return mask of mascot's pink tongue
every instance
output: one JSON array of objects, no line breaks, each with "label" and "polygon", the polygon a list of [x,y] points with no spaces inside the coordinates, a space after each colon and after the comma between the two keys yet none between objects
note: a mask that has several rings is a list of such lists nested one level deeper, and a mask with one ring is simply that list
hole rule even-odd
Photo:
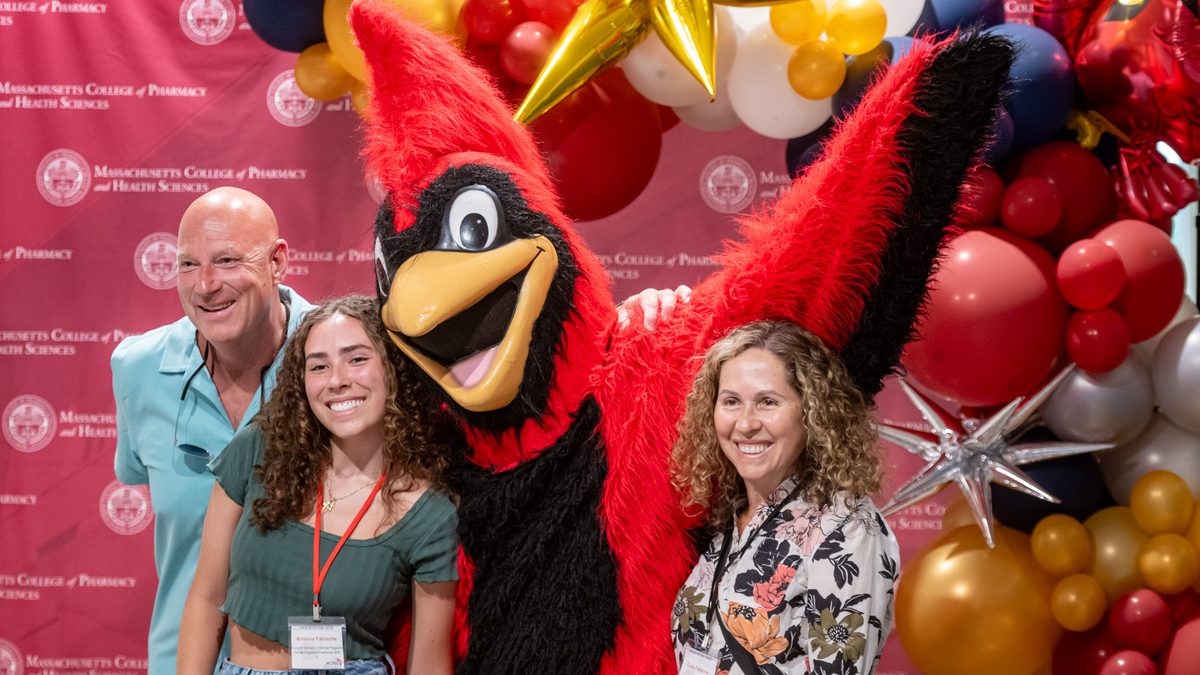
[{"label": "mascot's pink tongue", "polygon": [[463,388],[471,388],[480,382],[490,369],[495,359],[499,346],[497,346],[476,354],[455,364],[450,367],[450,374]]}]

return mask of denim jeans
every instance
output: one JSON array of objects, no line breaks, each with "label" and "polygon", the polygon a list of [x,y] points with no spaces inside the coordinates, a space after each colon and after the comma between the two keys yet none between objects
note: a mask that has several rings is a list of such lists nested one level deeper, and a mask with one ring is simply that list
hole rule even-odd
[{"label": "denim jeans", "polygon": [[348,675],[388,675],[390,671],[388,663],[382,659],[366,660],[348,660],[344,671],[330,670],[326,671],[308,670],[266,671],[249,668],[232,664],[229,660],[225,660],[218,672],[218,675],[277,675],[283,673],[287,673],[295,675]]}]

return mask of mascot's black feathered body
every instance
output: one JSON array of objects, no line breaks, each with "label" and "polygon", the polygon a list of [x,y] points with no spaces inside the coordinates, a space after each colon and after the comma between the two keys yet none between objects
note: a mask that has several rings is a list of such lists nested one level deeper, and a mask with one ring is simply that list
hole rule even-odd
[{"label": "mascot's black feathered body", "polygon": [[793,321],[816,333],[838,352],[862,391],[873,397],[909,339],[967,170],[987,137],[1012,57],[1010,45],[996,37],[976,36],[916,49],[876,84],[785,198],[743,223],[744,243],[730,245],[719,259],[722,265],[654,334],[639,331],[612,340],[615,311],[603,269],[564,217],[534,142],[515,122],[486,76],[445,41],[368,0],[351,9],[351,22],[369,67],[372,95],[369,164],[391,194],[376,218],[376,269],[382,316],[392,338],[427,377],[432,404],[446,405],[461,421],[469,446],[449,474],[458,495],[466,634],[459,674],[650,675],[676,672],[669,632],[674,597],[697,557],[689,532],[699,521],[685,516],[670,481],[669,457],[691,381],[707,347],[733,327],[762,318]]}]

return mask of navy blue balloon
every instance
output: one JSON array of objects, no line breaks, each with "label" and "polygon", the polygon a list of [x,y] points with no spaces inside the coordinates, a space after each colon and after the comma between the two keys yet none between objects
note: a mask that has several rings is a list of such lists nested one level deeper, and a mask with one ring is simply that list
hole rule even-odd
[{"label": "navy blue balloon", "polygon": [[916,41],[910,37],[892,37],[884,39],[876,48],[861,55],[851,56],[846,59],[847,71],[843,84],[832,97],[833,111],[833,118],[839,120],[849,115],[864,95],[872,82],[876,80],[876,75],[888,66],[900,60],[911,51]]},{"label": "navy blue balloon", "polygon": [[1006,24],[989,28],[986,32],[1006,37],[1014,42],[1018,50],[1010,75],[1012,93],[1004,105],[1011,115],[1015,130],[1012,152],[1022,152],[1047,142],[1064,125],[1073,103],[1075,91],[1075,76],[1071,59],[1061,44],[1047,32],[1039,28],[1022,24]]},{"label": "navy blue balloon", "polygon": [[1005,23],[1004,0],[926,0],[926,8],[931,9],[938,32],[944,33],[957,29],[963,29],[980,24],[984,27],[996,26]]},{"label": "navy blue balloon", "polygon": [[1010,153],[1015,139],[1015,128],[1011,116],[1006,109],[1001,108],[991,132],[991,138],[982,152],[982,161],[993,167],[997,167],[1000,161]]},{"label": "navy blue balloon", "polygon": [[326,41],[323,24],[324,0],[243,0],[242,4],[248,22],[256,35],[269,45],[279,50],[298,53],[315,44]]},{"label": "navy blue balloon", "polygon": [[[1062,501],[1058,504],[1050,503],[998,484],[992,483],[993,514],[998,522],[1029,534],[1040,520],[1049,514],[1062,513],[1083,521],[1098,510],[1115,504],[1105,485],[1102,473],[1095,457],[1091,453],[1040,461],[1026,465],[1020,468],[1045,490]],[[1030,442],[1058,439],[1045,428],[1038,428],[1026,435],[1021,441]]]},{"label": "navy blue balloon", "polygon": [[821,142],[831,134],[835,123],[831,118],[816,130],[804,136],[790,139],[787,144],[785,152],[785,160],[789,174],[794,178],[805,168],[815,160],[821,148]]}]

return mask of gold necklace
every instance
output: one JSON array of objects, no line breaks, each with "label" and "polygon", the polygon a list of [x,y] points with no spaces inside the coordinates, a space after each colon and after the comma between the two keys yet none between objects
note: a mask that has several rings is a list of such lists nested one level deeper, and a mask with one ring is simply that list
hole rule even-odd
[{"label": "gold necklace", "polygon": [[[367,487],[375,483],[377,481],[371,481],[349,493],[339,498],[332,495],[331,489],[327,490],[328,498],[323,500],[322,505],[322,513],[325,514],[331,512],[339,500],[347,498]],[[328,489],[328,481],[326,484]]]}]

